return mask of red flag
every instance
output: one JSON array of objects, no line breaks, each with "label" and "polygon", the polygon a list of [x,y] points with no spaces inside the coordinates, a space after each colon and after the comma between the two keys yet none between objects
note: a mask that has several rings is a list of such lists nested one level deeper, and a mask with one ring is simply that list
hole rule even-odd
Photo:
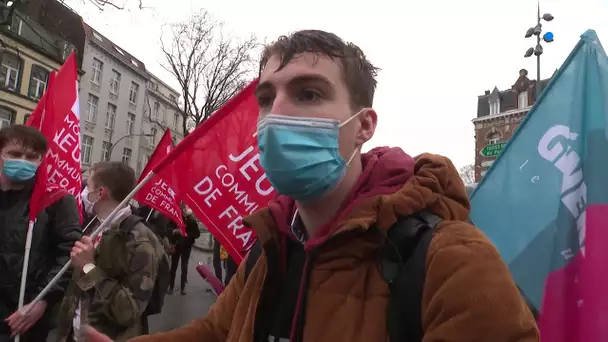
[{"label": "red flag", "polygon": [[49,147],[36,176],[36,184],[30,202],[30,219],[34,220],[39,212],[58,199],[66,192],[76,197],[80,214],[82,204],[80,196],[82,181],[82,175],[80,161],[80,132],[77,75],[77,65],[74,53],[72,53],[65,62],[58,73],[51,75],[49,86],[27,123],[39,129],[47,139]]},{"label": "red flag", "polygon": [[[179,204],[181,200],[174,190],[178,187],[171,182],[175,179],[170,176],[174,173],[174,164],[166,167],[154,176],[135,194],[134,199],[140,203],[143,203],[162,213],[173,220],[180,228],[185,236],[185,226]],[[139,182],[152,170],[153,166],[162,161],[170,152],[173,148],[171,133],[169,129],[167,129],[145,167],[140,177]]]},{"label": "red flag", "polygon": [[255,241],[254,232],[242,225],[242,218],[265,206],[275,194],[260,165],[256,134],[259,109],[254,93],[258,81],[254,81],[229,101],[206,121],[185,138],[167,157],[153,168],[153,172],[161,174],[166,167],[173,166],[175,170],[171,175],[184,201],[237,262],[241,262],[245,253]]}]

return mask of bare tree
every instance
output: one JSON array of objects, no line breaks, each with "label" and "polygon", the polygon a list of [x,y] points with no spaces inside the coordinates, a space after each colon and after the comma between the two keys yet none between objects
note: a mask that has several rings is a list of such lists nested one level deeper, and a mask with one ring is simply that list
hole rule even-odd
[{"label": "bare tree", "polygon": [[64,3],[71,1],[87,2],[92,4],[96,7],[102,12],[105,8],[111,8],[120,10],[124,10],[126,8],[131,5],[135,5],[138,9],[143,9],[148,8],[144,4],[144,0],[58,0]]},{"label": "bare tree", "polygon": [[186,21],[170,25],[171,29],[170,44],[165,44],[161,36],[161,48],[166,58],[165,69],[174,75],[179,83],[182,96],[180,105],[184,118],[182,125],[184,136],[188,134],[188,123],[193,122],[196,126],[203,122],[216,111],[230,98],[245,86],[253,68],[253,62],[252,53],[257,44],[256,37],[240,40],[225,33],[223,23],[216,21],[206,10],[202,10]]},{"label": "bare tree", "polygon": [[459,169],[459,174],[466,186],[467,185],[474,184],[475,182],[475,168],[473,164],[469,164],[464,166]]}]

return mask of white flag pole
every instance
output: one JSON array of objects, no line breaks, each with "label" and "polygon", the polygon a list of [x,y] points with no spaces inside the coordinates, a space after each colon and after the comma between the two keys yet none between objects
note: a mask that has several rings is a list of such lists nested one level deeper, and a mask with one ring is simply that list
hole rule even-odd
[{"label": "white flag pole", "polygon": [[91,226],[98,218],[97,216],[94,216],[85,227],[83,230],[83,233],[84,235]]},{"label": "white flag pole", "polygon": [[[28,229],[26,235],[26,239],[24,256],[20,286],[20,289],[18,303],[18,311],[22,310],[24,304],[28,270],[30,255],[32,239],[33,239],[33,229],[35,221],[30,220],[28,224]],[[15,342],[20,342],[20,335],[15,336]]]},{"label": "white flag pole", "polygon": [[146,219],[145,222],[148,222],[154,210],[154,208],[153,210],[150,206],[150,210],[149,214],[148,214]]},{"label": "white flag pole", "polygon": [[[139,183],[136,186],[131,192],[109,215],[93,232],[89,237],[94,238],[102,232],[113,220],[119,211],[126,206],[129,202],[140,189],[151,179],[154,174],[151,170],[146,177]],[[49,283],[31,303],[28,307],[22,314],[27,315],[31,310],[31,308],[46,296],[46,295],[50,290],[59,280],[72,264],[70,259],[57,274]]]}]

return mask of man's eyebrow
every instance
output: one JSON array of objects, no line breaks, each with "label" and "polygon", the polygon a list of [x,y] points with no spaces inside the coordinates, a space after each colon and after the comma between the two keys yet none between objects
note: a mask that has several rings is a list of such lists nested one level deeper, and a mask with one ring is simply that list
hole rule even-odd
[{"label": "man's eyebrow", "polygon": [[270,90],[274,89],[274,87],[270,82],[266,81],[265,82],[258,84],[254,92],[257,97],[261,92]]},{"label": "man's eyebrow", "polygon": [[315,73],[311,74],[306,74],[297,76],[291,79],[289,83],[290,85],[297,84],[305,83],[309,83],[313,82],[322,83],[328,86],[334,86],[333,82],[331,82],[328,78],[323,75]]},{"label": "man's eyebrow", "polygon": [[[328,78],[323,75],[315,73],[307,74],[299,75],[289,80],[289,86],[297,85],[299,84],[316,82],[318,83],[322,83],[328,86],[335,86]],[[274,90],[275,86],[271,83],[268,80],[259,84],[256,88],[255,92],[256,96],[260,93],[264,91]]]}]

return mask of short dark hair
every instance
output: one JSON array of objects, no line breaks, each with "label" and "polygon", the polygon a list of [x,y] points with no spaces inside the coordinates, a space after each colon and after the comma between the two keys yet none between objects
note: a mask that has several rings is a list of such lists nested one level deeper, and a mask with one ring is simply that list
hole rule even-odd
[{"label": "short dark hair", "polygon": [[295,57],[303,53],[311,53],[328,57],[341,63],[342,71],[342,76],[349,93],[351,105],[354,110],[372,106],[377,83],[376,78],[379,68],[375,67],[366,57],[362,50],[354,44],[343,40],[335,34],[319,30],[301,30],[286,36],[281,36],[274,42],[266,46],[263,50],[258,71],[260,75],[271,57],[278,55],[280,59],[280,64],[277,71],[281,70]]},{"label": "short dark hair", "polygon": [[0,149],[2,149],[9,143],[15,143],[29,149],[38,154],[43,155],[46,153],[48,146],[47,140],[43,134],[35,128],[23,125],[11,125],[0,130]]},{"label": "short dark hair", "polygon": [[136,185],[136,180],[135,171],[125,163],[114,161],[95,163],[90,170],[93,181],[98,185],[107,187],[110,192],[110,196],[117,201],[122,201],[129,195]]}]

